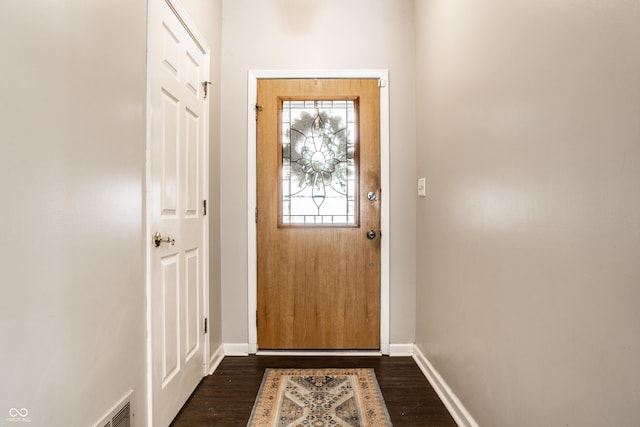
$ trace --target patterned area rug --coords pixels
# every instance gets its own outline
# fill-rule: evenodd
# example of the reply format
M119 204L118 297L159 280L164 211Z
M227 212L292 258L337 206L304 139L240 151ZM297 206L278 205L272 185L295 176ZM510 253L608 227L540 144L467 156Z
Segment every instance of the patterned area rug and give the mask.
M361 369L267 369L265 374L247 427L392 427L390 419L373 370L369 368Z

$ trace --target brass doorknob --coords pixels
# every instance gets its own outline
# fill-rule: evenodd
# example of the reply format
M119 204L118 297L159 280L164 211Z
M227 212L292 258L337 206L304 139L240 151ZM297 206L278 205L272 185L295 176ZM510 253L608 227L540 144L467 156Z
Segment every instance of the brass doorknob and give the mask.
M157 231L153 236L153 242L156 247L159 247L163 242L165 243L169 243L173 246L175 243L175 239L174 239L170 237L165 237L163 238L161 234Z

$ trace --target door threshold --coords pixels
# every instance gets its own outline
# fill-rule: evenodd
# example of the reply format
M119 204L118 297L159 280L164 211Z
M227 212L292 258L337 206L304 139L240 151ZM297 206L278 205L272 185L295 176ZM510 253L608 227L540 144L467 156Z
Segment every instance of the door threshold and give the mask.
M258 350L255 355L262 356L382 356L383 354L377 350Z

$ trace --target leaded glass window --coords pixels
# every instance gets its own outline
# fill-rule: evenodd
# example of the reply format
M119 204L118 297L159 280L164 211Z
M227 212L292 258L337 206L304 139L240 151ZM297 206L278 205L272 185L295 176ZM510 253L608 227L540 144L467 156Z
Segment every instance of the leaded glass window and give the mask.
M358 226L357 201L357 129L356 125L357 101L353 100L282 100L281 143L282 160L281 193L282 197L281 214L281 225L325 225Z

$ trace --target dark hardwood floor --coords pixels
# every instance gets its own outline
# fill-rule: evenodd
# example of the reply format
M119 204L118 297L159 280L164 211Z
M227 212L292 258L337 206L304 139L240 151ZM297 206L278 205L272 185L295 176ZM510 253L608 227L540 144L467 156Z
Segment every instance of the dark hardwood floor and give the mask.
M412 358L408 357L316 357L247 356L249 357L225 357L213 375L204 378L172 423L172 427L246 427L256 397L266 368L346 368L365 367L374 369L394 427L412 426L429 427L446 427L456 426L454 421Z

